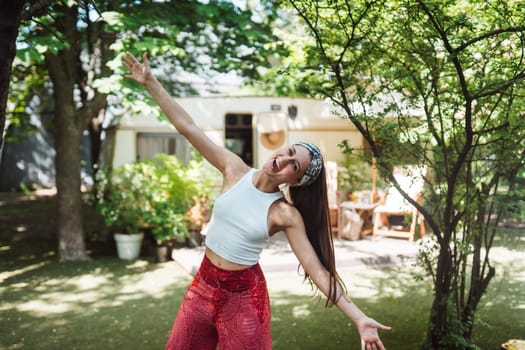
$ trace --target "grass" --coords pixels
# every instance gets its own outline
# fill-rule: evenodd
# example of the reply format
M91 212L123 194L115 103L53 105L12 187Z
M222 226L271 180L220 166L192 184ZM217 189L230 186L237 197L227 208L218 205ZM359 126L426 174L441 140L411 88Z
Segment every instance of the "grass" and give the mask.
M173 261L155 265L147 256L131 263L116 259L112 244L98 240L88 240L88 247L93 258L90 262L58 263L56 259L56 245L42 211L53 206L43 204L42 200L26 202L0 206L0 349L163 349L180 301L190 280ZM392 332L382 334L383 341L389 350L417 349L424 338L432 296L431 284L424 282L416 282L412 277L410 267L386 269L356 269L342 272L354 300L359 306L382 322L394 327ZM500 344L509 338L525 338L525 262L523 255L525 244L525 232L513 230L505 233L497 240L493 258L497 273L481 303L475 330L475 342L484 350L498 350ZM278 279L289 277L268 276L272 305L272 331L275 349L359 349L356 329L334 308L325 310L324 301L316 302L309 293L284 291L271 287L290 282ZM95 220L90 220L88 233L96 229Z

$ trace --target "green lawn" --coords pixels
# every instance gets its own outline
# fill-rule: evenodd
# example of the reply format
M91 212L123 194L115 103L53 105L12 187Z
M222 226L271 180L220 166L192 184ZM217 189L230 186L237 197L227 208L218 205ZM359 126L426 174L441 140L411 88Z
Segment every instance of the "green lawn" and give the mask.
M8 210L0 205L0 349L163 349L180 301L190 280L173 261L155 265L147 257L133 262L127 262L116 260L112 245L101 242L90 242L89 247L93 257L92 261L60 264L56 260L54 239L30 235L31 230L45 230L35 222L24 226L23 221L30 214L26 205L19 212L14 205ZM384 323L393 326L393 331L382 335L383 340L389 350L416 349L424 337L432 295L431 284L414 281L410 273L411 267L391 269L349 270L342 273L356 304ZM502 342L511 338L525 338L525 232L517 230L505 232L494 249L494 263L497 269L497 275L482 302L475 332L476 343L483 349L497 350ZM317 302L307 295L280 291L271 293L274 349L359 349L356 329L335 309L325 310L323 301ZM46 207L37 202L38 211ZM269 283L280 282L269 277ZM19 222L14 218L20 214Z

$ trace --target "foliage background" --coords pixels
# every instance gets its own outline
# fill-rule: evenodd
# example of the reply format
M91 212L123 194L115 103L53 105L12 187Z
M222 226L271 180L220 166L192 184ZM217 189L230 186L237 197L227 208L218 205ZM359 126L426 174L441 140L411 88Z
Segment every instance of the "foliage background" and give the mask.
M174 156L159 154L154 159L147 161L140 161L122 165L114 169L99 171L97 175L97 186L94 194L95 198L94 204L108 226L109 232L132 233L146 230L150 230L158 244L176 237L184 237L188 235L189 217L187 213L192 206L196 204L197 198L205 198L207 202L212 201L215 196L218 180L220 173L206 164L202 157L192 160L187 164L183 164Z

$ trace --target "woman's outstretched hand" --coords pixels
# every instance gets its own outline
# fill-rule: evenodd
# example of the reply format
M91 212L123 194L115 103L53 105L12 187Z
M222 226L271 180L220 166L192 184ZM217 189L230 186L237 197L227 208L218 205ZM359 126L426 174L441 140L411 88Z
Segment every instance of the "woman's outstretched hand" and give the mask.
M360 335L361 341L361 350L386 350L378 334L378 330L382 330L386 331L391 330L391 327L385 326L370 318L366 317L363 321L357 324L358 331Z
M143 55L143 63L140 63L134 55L129 52L126 52L122 59L124 66L129 70L131 74L124 75L125 77L130 78L134 80L143 85L146 85L147 81L152 77L149 62L146 51Z

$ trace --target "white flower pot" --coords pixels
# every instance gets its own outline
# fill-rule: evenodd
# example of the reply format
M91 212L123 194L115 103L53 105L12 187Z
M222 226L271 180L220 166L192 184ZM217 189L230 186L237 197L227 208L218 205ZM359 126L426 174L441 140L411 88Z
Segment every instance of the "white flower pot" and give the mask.
M137 233L135 234L115 234L114 237L116 242L118 257L124 260L131 260L135 259L139 257L140 253L141 246L144 234L142 233Z

